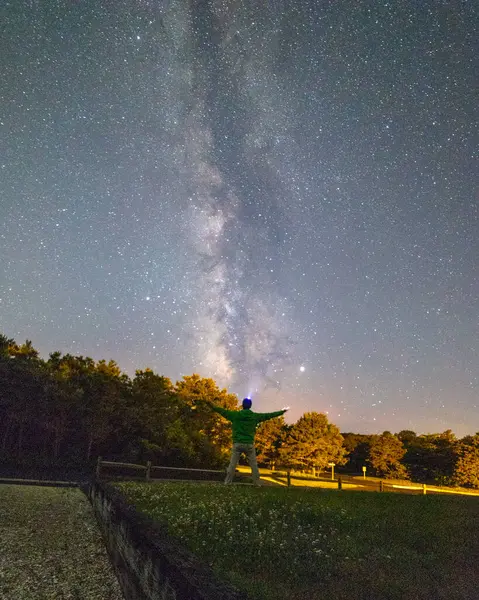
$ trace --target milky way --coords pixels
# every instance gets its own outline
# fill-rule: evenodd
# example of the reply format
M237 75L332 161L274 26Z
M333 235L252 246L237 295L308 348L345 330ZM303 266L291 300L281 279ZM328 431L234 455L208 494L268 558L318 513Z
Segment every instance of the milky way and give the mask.
M295 143L286 123L287 95L274 70L274 57L271 51L281 18L267 17L250 32L253 14L241 4L235 8L219 3L199 3L192 11L191 34L186 40L194 40L192 88L188 96L196 99L185 120L186 173L190 175L191 187L189 222L195 250L200 255L198 289L199 302L195 308L197 320L194 327L200 341L198 345L200 364L223 382L247 381L251 393L263 385L281 386L278 378L273 376L275 366L281 369L288 361L291 342L287 320L283 318L288 300L277 288L278 279L272 267L279 262L284 270L288 268L288 260L280 244L287 239L284 225L288 190L281 180L282 166L279 161L286 159L284 151L275 149L275 145L290 146ZM294 165L287 164L289 174Z
M130 0L91 2L4 2L1 7L0 152L0 330L20 341L29 337L44 356L55 350L116 360L128 373L149 366L174 380L197 371L240 395L252 394L259 410L291 403L293 419L306 410L326 411L343 431L455 430L459 434L478 431L479 245L474 137L477 133L475 27L478 15L473 4L335 2Z

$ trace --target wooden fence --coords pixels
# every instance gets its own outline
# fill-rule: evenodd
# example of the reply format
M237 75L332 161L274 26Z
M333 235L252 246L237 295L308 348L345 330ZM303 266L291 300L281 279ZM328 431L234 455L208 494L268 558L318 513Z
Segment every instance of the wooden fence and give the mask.
M147 481L152 480L211 481L224 481L226 470L220 470L162 466L152 465L151 460L144 464L124 463L104 460L98 456L96 468L96 478L100 480L105 473L107 479L138 479ZM430 494L441 494L448 493L466 495L479 495L479 493L443 488L436 486L410 482L409 485L388 480L363 480L355 477L339 475L336 479L322 478L307 478L332 484L337 490L383 492L388 492L425 495ZM276 480L278 484L290 487L302 487L298 480L302 477L294 473L289 469L283 469L273 472L269 479ZM237 473L237 479L244 481L244 474ZM117 471L116 475L112 477L105 472Z
M131 477L131 472L132 471L139 471L139 476L134 478L144 479L148 481L152 479L160 479L191 480L195 481L215 478L216 479L223 478L225 474L225 470L217 470L177 467L160 466L152 465L151 461L147 461L145 465L102 460L102 457L98 457L96 468L96 478L99 480L106 469L127 470L130 472L128 475L120 475L120 477ZM378 483L369 481L365 486L363 483L355 482L355 488L372 491L400 491L407 492L415 490L426 494L426 485L417 486L401 486L387 483L381 480ZM277 479L280 480L281 476L285 478L287 487L292 487L291 479L295 477L291 474L290 468L283 472L279 470ZM343 479L340 475L336 480L332 480L336 483L338 491L343 489ZM160 478L153 475L161 473Z
M128 471L129 473L137 471L139 477L133 476L148 481L152 479L164 479L199 480L210 480L223 479L225 475L225 470L220 470L204 469L177 467L173 467L152 465L151 461L147 461L146 465L103 460L102 457L98 457L96 467L96 478L100 480L105 470ZM119 477L127 477L120 473Z
M332 479L324 477L305 478L305 487L309 487L306 482L314 481L323 482L330 485L329 488L332 489L332 483L337 490L360 491L389 492L421 495L450 493L470 495L475 495L471 492L450 489L423 483L401 483L389 480L364 480L357 477L340 475L336 478ZM301 475L295 474L289 469L282 469L277 471L272 477L279 482L288 487L301 487ZM295 480L293 484L291 480Z

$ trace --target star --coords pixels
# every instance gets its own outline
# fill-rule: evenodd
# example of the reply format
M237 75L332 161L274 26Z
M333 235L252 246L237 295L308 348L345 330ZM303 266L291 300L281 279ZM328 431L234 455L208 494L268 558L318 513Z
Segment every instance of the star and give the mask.
M411 3L407 11L398 11L390 1L367 11L364 3L313 3L303 12L285 0L277 0L274 15L265 3L224 3L220 19L214 10L201 11L201 3L186 3L180 12L169 2L110 3L76 2L65 12L61 3L35 3L35 16L22 3L8 2L2 12L5 75L0 80L2 147L0 189L0 332L21 341L30 338L43 357L57 351L114 360L130 375L147 366L176 382L185 373L199 373L231 391L253 390L256 403L272 411L279 396L300 412L318 410L320 395L347 407L336 420L341 430L370 432L407 429L430 432L444 422L459 435L479 431L477 360L477 205L471 157L474 152L474 65L470 41L475 34L469 3L451 3L451 26L421 27L432 20L428 2Z

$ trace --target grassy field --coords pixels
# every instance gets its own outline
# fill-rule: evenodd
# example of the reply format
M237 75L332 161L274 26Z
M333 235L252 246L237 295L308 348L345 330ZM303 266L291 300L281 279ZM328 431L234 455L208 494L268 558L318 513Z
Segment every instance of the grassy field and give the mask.
M479 594L479 499L466 497L410 496L391 494L362 494L312 489L259 488L213 484L163 483L141 484L116 483L132 504L157 520L168 523L169 532L212 566L215 571L258 600L299 600L303 598L337 600L478 600Z
M401 479L387 479L376 477L363 477L359 475L339 474L342 479L342 490L348 490L378 492L380 481L384 483L385 491L398 491L401 487L404 492L422 493L423 487L422 483ZM320 479L311 474L292 470L290 484L296 487L312 487L328 489L338 489L338 472L334 481L330 480L330 473L322 473ZM459 494L479 497L479 490L450 486L438 486L427 484L427 493ZM259 468L262 481L271 484L287 486L287 472L279 470L273 471L265 468ZM238 465L237 470L247 481L251 481L250 475L251 471L249 466ZM363 487L364 483L368 487Z
M303 473L292 471L290 480L291 486L300 487L312 487L328 489L338 489L338 485L337 480L325 481L317 478L310 474ZM262 481L272 484L286 486L287 484L287 475L286 471L274 471L264 468L259 468ZM236 471L249 479L251 471L250 467L238 465ZM343 485L343 489L357 489L357 485L346 482Z
M90 506L85 496L77 489L0 484L0 600L119 600L123 598L119 585L108 559L102 539Z

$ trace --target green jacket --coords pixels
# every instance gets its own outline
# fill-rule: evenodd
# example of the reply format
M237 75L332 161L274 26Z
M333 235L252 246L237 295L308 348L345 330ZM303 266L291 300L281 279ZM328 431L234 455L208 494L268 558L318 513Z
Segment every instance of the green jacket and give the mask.
M259 423L282 415L287 411L283 410L269 413L255 413L249 409L235 410L228 410L208 402L210 407L232 423L233 435L232 433L233 443L254 444L255 431Z

